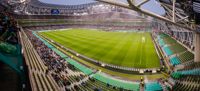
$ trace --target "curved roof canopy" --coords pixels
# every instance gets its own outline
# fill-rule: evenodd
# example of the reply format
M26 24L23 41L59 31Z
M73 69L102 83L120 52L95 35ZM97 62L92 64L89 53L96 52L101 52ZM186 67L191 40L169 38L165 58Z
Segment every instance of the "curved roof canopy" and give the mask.
M93 0L38 0L44 3L50 4L61 5L77 5L90 3L97 2Z

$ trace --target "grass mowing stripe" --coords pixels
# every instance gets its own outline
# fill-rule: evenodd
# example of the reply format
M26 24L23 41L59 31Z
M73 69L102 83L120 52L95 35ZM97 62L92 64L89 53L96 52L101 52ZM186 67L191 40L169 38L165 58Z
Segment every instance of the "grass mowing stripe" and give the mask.
M122 65L120 64L122 60L118 59L117 60L115 58L117 54L120 52L121 48L125 42L124 39L129 36L123 36L121 39L118 40L119 41L118 44L116 44L115 46L113 46L114 48L113 49L109 51L109 53L106 56L102 57L108 60L108 62L110 62L111 64L115 64L115 65ZM120 56L117 57L120 58ZM113 51L114 49L115 51ZM117 61L118 60L118 61Z
M129 49L127 52L127 54L124 59L125 60L130 60L130 63L125 61L123 61L122 65L130 65L134 66L135 60L133 58L135 58L135 56L133 53L135 50L135 49L136 48L132 47L127 48ZM135 36L134 36L130 38L130 41L131 45L129 46L134 46L136 44L133 42L135 38ZM132 54L132 55L128 55L128 54ZM134 57L132 58L133 55Z
M134 32L109 32L93 30L85 29L69 29L66 31L58 31L42 32L43 35L46 36L59 43L66 47L70 48L78 52L79 53L94 59L102 61L106 63L117 65L130 67L145 68L159 67L160 66L158 57L155 51L150 34L146 32L142 33ZM142 42L143 35L145 38L145 43ZM140 61L141 63L138 62Z
M119 42L123 42L123 43L120 48L120 49L117 53L113 59L113 61L118 62L115 60L121 60L117 63L121 65L122 65L124 59L128 52L127 52L131 46L129 45L131 45L130 41L129 41L131 36L126 36L128 37L123 38L128 40L123 40ZM123 54L125 55L120 55Z
M106 41L106 40L109 40L109 39L111 36L101 42L98 41L98 42L94 41L96 43L100 45L97 45L97 46L93 47L93 49L92 52L97 51L98 54L98 50L100 50L103 51L106 50L108 48L107 46L109 45L113 45L116 44L116 42L112 42L112 41ZM113 39L118 37L112 37ZM87 53L90 53L90 52L87 52ZM101 50L100 48L102 48ZM101 47L99 48L99 47ZM109 48L110 48L110 47ZM103 50L102 50L103 49Z
M86 52L89 53L94 53L93 59L94 58L98 60L105 60L98 57L98 56L103 56L107 54L107 52L112 50L112 46L108 46L110 45L110 43L104 42L103 43L99 43L99 45L95 46L92 51ZM115 42L111 45L115 45L119 43ZM98 47L101 45L101 48ZM114 36L113 38L115 38ZM99 55L97 56L95 55ZM104 57L102 57L102 58L103 58Z

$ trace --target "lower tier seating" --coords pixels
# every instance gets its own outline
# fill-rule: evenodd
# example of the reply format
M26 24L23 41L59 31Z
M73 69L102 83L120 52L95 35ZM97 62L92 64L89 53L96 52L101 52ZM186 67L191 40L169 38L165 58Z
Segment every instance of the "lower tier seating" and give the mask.
M171 74L172 78L173 78L177 79L182 77L182 74L175 72Z
M100 73L97 73L93 75L94 78L105 83L109 84L113 86L115 86L119 88L124 88L130 90L139 91L139 84L137 83L133 84L133 83L124 82L119 80L113 79L109 77L107 77L107 76Z
M173 87L173 91L199 91L200 89L200 77L198 76L185 76L177 80L175 85Z
M200 62L191 62L190 64L186 64L184 68L179 70L179 71L184 70L190 70L198 68L200 68Z
M161 47L165 45L164 41L162 39L158 39L160 40L158 41L160 46L161 46Z
M174 57L170 59L170 63L174 66L180 64L180 60L176 57Z
M170 49L169 47L164 47L163 49L168 56L172 55L173 53Z
M150 83L146 83L145 86L145 91L162 91L163 90L161 86L158 82L148 82Z
M177 73L179 73L183 75L200 75L200 68L196 68L196 69L189 70L177 71Z

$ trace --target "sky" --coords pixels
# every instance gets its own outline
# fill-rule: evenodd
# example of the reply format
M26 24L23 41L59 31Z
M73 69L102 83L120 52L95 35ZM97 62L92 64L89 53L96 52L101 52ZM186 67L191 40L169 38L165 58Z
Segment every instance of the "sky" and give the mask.
M92 2L96 2L93 0L38 0L45 3L55 4L64 5L73 5L84 4ZM142 6L142 8L150 11L161 15L162 13L163 15L165 11L164 10L159 4L158 2L157 4L155 0L150 0L150 1ZM122 1L126 1L124 0L119 0ZM142 0L137 0L140 1Z

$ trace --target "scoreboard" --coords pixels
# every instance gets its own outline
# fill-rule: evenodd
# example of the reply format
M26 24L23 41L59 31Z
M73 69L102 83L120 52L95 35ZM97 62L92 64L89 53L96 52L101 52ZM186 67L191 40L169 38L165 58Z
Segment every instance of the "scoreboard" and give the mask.
M52 9L51 12L52 15L55 15L60 14L60 11L57 9Z

